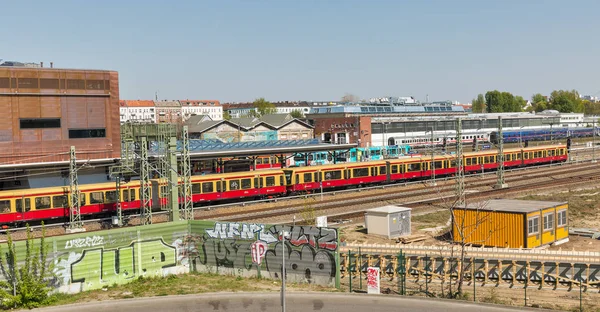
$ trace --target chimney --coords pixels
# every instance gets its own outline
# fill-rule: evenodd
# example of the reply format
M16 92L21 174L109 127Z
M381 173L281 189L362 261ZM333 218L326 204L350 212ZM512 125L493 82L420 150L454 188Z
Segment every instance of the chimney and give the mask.
M53 68L53 62L50 62L50 68Z
M44 63L42 62L40 62L40 65L42 69L44 67Z

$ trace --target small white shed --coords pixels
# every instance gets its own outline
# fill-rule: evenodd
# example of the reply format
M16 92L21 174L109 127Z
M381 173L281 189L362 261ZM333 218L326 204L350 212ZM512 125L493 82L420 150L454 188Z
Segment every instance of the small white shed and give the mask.
M369 234L375 234L385 236L391 239L411 234L411 208L395 206L396 205L389 205L368 210L365 213L365 225Z

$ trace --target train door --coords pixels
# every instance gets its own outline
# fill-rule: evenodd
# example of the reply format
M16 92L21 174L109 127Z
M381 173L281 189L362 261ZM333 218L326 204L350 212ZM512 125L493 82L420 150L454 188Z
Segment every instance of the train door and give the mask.
M25 217L25 213L30 211L31 209L31 199L22 197L21 199L16 199L15 202L15 207L16 211L19 215L20 216L16 218L22 221Z
M386 161L386 167L385 165L386 171L386 181L389 182L391 181L391 171L390 173L391 169L390 162L388 161Z

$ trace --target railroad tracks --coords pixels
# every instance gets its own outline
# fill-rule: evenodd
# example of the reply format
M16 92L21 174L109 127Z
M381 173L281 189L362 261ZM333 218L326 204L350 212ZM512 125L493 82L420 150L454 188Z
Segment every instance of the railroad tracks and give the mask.
M228 212L212 215L207 218L227 221L266 221L270 218L302 214L306 210L310 208L316 213L322 215L325 211L347 207L358 206L365 207L372 203L391 202L401 202L402 205L416 209L434 206L450 205L454 194L454 187L451 183L437 187L425 187L420 189L404 192L399 192L395 189L372 196L359 195L340 199L330 199L323 201L310 201L306 203L285 205L275 208L265 208L257 209L247 213L233 212ZM568 174L576 174L576 175L559 178L554 178L546 173L534 174L507 179L508 183L529 180L542 177L547 177L541 181L535 182L526 186L519 186L500 189L494 189L495 181L474 182L468 186L473 192L465 194L466 199L479 201L531 191L536 191L555 188L561 186L578 183L587 183L591 181L600 180L600 173L594 172L581 175L581 169L571 169L557 173L561 175ZM350 219L368 208L360 208L350 211L346 214L336 214L336 219Z

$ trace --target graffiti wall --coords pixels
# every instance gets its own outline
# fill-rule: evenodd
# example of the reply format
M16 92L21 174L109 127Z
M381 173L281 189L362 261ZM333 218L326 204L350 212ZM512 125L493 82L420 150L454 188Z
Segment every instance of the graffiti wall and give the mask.
M310 283L335 286L339 285L338 233L335 229L306 226L273 226L251 223L223 223L207 221L189 221L136 227L69 235L47 238L48 257L54 274L52 285L60 292L72 293L99 288L109 285L126 283L139 277L163 276L194 271L243 276L257 276L276 279L281 278L282 263L285 257L286 277L290 282ZM25 241L16 242L18 257L22 259L25 253ZM279 234L283 231L289 234L284 237ZM6 252L6 246L2 246L2 253Z

